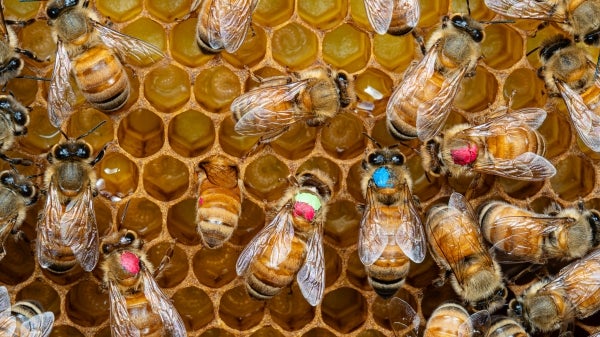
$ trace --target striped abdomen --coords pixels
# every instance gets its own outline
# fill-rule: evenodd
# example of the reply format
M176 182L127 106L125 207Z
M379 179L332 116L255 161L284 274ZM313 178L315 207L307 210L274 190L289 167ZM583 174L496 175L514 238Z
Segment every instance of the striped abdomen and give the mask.
M140 331L140 336L149 337L158 337L163 336L163 327L161 319L159 315L153 312L148 301L143 292L138 292L131 295L126 295L125 297L130 320Z
M215 248L219 247L230 238L232 234L237 227L238 221L241 211L241 193L238 185L232 188L225 188L211 183L207 178L200 182L198 203L197 208L196 222L198 226L198 230L205 244L210 248Z

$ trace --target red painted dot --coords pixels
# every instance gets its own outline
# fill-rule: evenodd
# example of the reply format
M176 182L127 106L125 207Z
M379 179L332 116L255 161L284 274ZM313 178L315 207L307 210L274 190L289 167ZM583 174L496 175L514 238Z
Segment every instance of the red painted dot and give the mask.
M467 146L456 149L450 151L452 159L455 164L462 165L467 165L472 163L477 159L478 149L475 145L469 144Z
M138 273L139 273L140 269L139 257L136 255L130 252L126 251L121 254L120 258L122 267L129 273L134 275Z

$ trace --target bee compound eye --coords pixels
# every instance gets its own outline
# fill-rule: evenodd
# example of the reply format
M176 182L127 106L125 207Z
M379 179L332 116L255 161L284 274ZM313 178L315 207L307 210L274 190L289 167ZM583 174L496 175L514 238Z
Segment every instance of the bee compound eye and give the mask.
M47 16L51 19L55 19L59 16L61 11L59 8L55 7L52 7L47 9Z
M402 165L404 162L404 156L400 154L399 154L391 156L391 160L392 164L397 165Z
M0 181L1 181L3 185L10 185L14 184L14 177L11 173L7 172L3 172L0 176Z
M383 154L379 153L373 153L369 155L368 162L371 164L376 165L380 165L384 164L385 160L385 156Z
M126 232L128 233L124 236L123 241L126 241L123 243L130 243L134 241L136 237L136 235L132 232Z
M54 153L54 157L57 159L65 159L69 158L71 154L70 153L69 149L65 146L59 146L55 148Z
M28 184L22 184L24 185L20 185L19 188L21 195L25 197L29 197L33 195L34 190L33 187Z
M25 114L21 111L15 111L13 114L13 119L15 123L22 126L26 124L28 119L27 115Z
M77 157L82 159L86 159L90 157L90 148L87 146L79 146L76 151L76 155Z

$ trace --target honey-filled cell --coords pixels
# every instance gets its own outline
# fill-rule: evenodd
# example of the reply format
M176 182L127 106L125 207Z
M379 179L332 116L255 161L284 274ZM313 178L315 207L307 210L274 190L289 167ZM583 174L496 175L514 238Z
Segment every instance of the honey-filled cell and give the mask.
M214 308L210 298L205 292L198 288L190 286L178 290L173 296L173 304L183 320L187 331L196 331L202 328L211 322L214 318Z
M107 116L98 110L91 108L78 110L70 116L67 131L67 133L70 137L75 138L90 131L104 121L104 124L96 129L95 131L83 138L93 148L94 152L98 152L106 144L114 139L114 134L113 121Z
M166 267L156 278L157 284L162 288L171 288L176 286L182 282L186 278L189 268L187 256L184 250L177 245L173 246L175 242L164 241L152 246L151 248L147 250L147 255L149 260L156 269L167 255L168 258ZM167 254L172 248L173 250L172 256L168 257Z
M160 208L158 205L144 197L138 197L136 198L130 198L127 203L122 204L117 213L117 219L123 219L123 223L118 225L120 228L124 228L135 231L144 241L148 242L156 238L161 234L162 228L162 213ZM126 204L127 206L127 212L124 219L123 218Z
M342 172L337 164L329 159L323 157L317 156L312 156L305 161L297 168L296 173L300 173L313 170L319 170L332 180L334 184L334 190L336 190L331 192L334 193L340 189L343 176L342 177Z
M440 0L436 1L424 0L419 0L420 5L421 15L418 23L418 27L430 27L438 24L441 22L440 18L449 13L449 0Z
M470 112L479 112L489 107L494 102L498 88L498 83L494 75L482 66L477 66L475 75L471 77L467 77L463 78L459 92L458 92L454 101L454 105L458 108Z
M516 31L506 24L491 24L484 27L484 39L481 43L481 48L483 56L483 61L492 68L500 70L510 68L522 58L523 54L523 40L517 31Z
M147 42L155 46L164 52L167 48L167 43L166 32L163 25L147 17L141 17L131 22L121 29L121 33L129 35ZM147 57L142 59L131 56L126 56L126 63L137 66L149 66L159 60Z
M318 39L314 32L303 26L297 23L292 22L276 30L272 33L271 42L272 56L278 63L293 70L297 70L305 68L314 62L317 56L318 50Z
M322 49L323 59L326 63L330 64L335 68L342 69L350 73L357 72L365 67L370 57L371 47L371 43L368 35L364 32L358 30L350 24L344 24L331 31L327 32L323 38Z
M247 167L244 174L244 184L247 191L252 194L260 200L266 200L272 202L278 200L289 186L287 179L289 172L287 165L273 155L267 154L252 161Z
M25 281L34 273L35 267L34 252L31 248L30 243L24 240L9 234L3 245L6 255L0 261L0 284L16 285Z
M371 313L376 323L380 326L388 330L392 330L392 324L401 319L411 320L411 317L406 317L405 313L401 313L395 312L390 304L390 300L384 299L378 296L375 299L371 307ZM417 312L418 305L417 298L407 290L402 288L395 293L393 298L398 298L404 301Z
M247 330L258 325L263 320L265 303L254 299L250 298L244 286L238 286L223 293L223 294L220 300L218 314L222 321L228 326L237 330Z
M468 2L464 0L452 0L450 5L454 13L469 14L473 18L480 21L493 19L496 13L489 9L484 2L484 0L471 0ZM494 26L493 24L489 26Z
M256 144L259 139L259 136L244 136L234 131L235 122L232 117L228 117L222 121L219 128L219 142L224 152L232 156L241 157L248 153Z
M84 279L71 288L66 295L65 304L66 313L70 320L75 323L86 327L97 326L104 322L109 317L109 304L108 293L101 290L100 285L94 281L90 280Z
M269 310L272 319L278 326L287 331L296 331L301 329L312 321L315 316L315 309L306 301L298 287L294 284L291 286L283 289L271 299L267 301L267 307Z
M18 138L18 142L22 151L23 150L32 154L41 154L49 152L52 146L61 140L62 136L58 130L58 129L51 125L49 119L47 109L40 106L36 106L29 112L30 122L28 126L28 130L35 130L35 132L29 132L25 135Z
M287 0L272 0L270 1L258 1L258 3L253 14L253 21L263 26L272 27L279 25L287 21L291 17L294 12L294 2Z
M588 160L582 157L574 155L569 155L554 165L557 171L556 175L549 180L554 191L561 199L569 201L574 201L579 198L583 198L593 191L596 181L594 165Z
M301 18L311 26L323 30L331 29L343 21L346 15L348 8L347 0L306 0L298 2L298 13Z
M50 337L86 337L79 330L74 327L67 325L55 325L52 330L52 331L49 336Z
M503 90L503 94L505 101L512 101L510 108L515 110L527 107L542 107L546 104L547 96L544 82L537 75L536 71L526 68L520 68L511 72L504 82Z
M198 103L204 108L211 112L217 113L224 112L228 112L231 102L242 93L239 77L235 73L225 66L217 66L208 68L199 73L194 83L194 95Z
M330 331L324 328L317 327L310 330L301 336L302 337L335 337L336 335Z
M366 13L365 2L364 0L349 0L349 4L351 15L352 21L359 27L366 31L374 31L370 24Z
M316 143L317 128L308 126L305 122L299 122L290 125L289 129L270 144L274 151L287 158L293 160L307 157L314 148Z
M43 310L53 312L55 319L59 318L61 311L60 305L61 301L60 295L57 292L51 285L40 279L37 279L32 282L20 290L17 294L15 301L33 300L38 302Z
M188 188L190 175L188 169L184 163L170 156L163 155L149 162L143 167L143 182L145 191L151 196L160 201L169 201L177 198L183 194Z
M234 335L225 330L217 328L212 328L207 330L198 337L235 337Z
M253 333L250 337L284 337L284 335L280 332L274 328L270 326L268 326L260 329Z
M365 130L361 120L356 115L348 113L340 113L328 121L321 131L321 144L325 151L335 158L343 160L353 158L363 153L366 145L366 138L364 135Z
M362 294L353 288L345 287L341 287L331 291L325 295L321 304L321 313L323 321L329 326L339 332L344 333L349 333L356 330L366 321L368 312L368 305L366 300Z
M98 178L103 180L103 187L100 192L101 194L110 198L112 197L123 198L132 194L136 191L138 182L139 174L136 164L123 154L115 152L112 152L107 154L98 164Z
M163 122L161 118L151 111L146 109L141 108L129 112L127 116L122 119L117 130L117 136L120 147L132 155L139 158L149 156L159 151L162 147L165 139Z
M538 131L544 138L546 145L546 149L545 158L551 158L556 157L568 151L571 143L572 128L570 123L564 115L552 110L548 110L547 116L543 124L539 127Z
M197 18L189 18L178 23L173 27L169 36L170 48L171 54L175 60L185 66L196 68L201 66L213 58L217 54L204 54L199 47L196 41L196 36Z
M233 53L222 52L222 55L225 60L232 65L239 68L243 68L252 67L258 64L264 57L266 53L267 40L267 36L265 32L260 26L252 25L248 30L241 46Z
M356 243L358 239L358 232L360 223L362 216L358 210L355 202L347 200L338 200L329 204L325 222L324 225L324 235L338 247L347 247Z
M171 1L153 0L145 0L146 7L150 15L158 19L163 22L168 23L176 21L184 17L189 14L190 10L190 1L186 0Z
M142 0L96 0L95 4L98 11L102 16L110 18L110 20L117 22L124 22L132 19L137 17L141 13L142 9Z
M191 86L188 73L184 70L174 65L170 64L163 67L155 68L146 75L144 81L144 95L151 105L161 112L166 113L171 113L182 107L189 99L191 94Z
M369 102L374 104L374 108L371 114L376 115L382 114L385 112L387 104L387 99L391 95L393 88L393 81L388 75L381 71L374 68L368 68L355 77L354 84L356 94L359 100L363 102Z
M215 138L215 127L211 118L200 112L195 110L188 110L176 115L170 122L168 128L168 138L171 149L182 156L187 157L195 157L200 155L209 149L213 145Z
M410 34L399 36L395 36L388 34L383 35L375 35L373 38L373 53L378 63L383 67L390 71L401 73L406 70L413 60L418 59L416 49L417 51L417 45L413 36Z
M33 19L37 13L40 7L41 3L39 2L25 2L18 0L4 0L3 3L3 13L6 18L15 18L21 20L26 20Z
M211 288L220 288L226 285L232 281L237 277L235 265L238 259L239 251L227 244L215 249L202 248L195 254L192 260L192 267L194 274L200 283Z
M44 20L38 20L22 28L18 34L19 40L19 47L26 50L30 51L37 56L38 59L43 60L54 60L57 48L56 49L57 44L51 35L51 31L46 21ZM22 58L26 60L26 57Z
M7 93L11 93L23 106L27 107L33 105L35 101L38 90L38 86L37 81L26 78L14 78L7 83L5 89ZM21 72L21 76L36 77L35 73L30 69L25 66Z
M247 198L242 201L242 207L241 214L238 220L238 228L233 233L229 241L231 244L244 246L249 243L252 239L265 224L265 213L264 209Z
M197 198L189 198L181 201L170 207L167 216L167 227L171 236L181 243L187 245L195 245L200 243L201 239L197 229L197 225L195 221L196 217L196 212Z

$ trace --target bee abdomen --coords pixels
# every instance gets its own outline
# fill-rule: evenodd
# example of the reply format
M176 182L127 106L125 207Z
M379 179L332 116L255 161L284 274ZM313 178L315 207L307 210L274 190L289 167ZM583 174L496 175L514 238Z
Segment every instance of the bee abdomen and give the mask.
M201 193L198 202L196 221L198 225L198 230L203 239L204 243L210 248L217 248L230 238L237 226L239 216L241 212L241 200L238 188L232 190L219 187L211 184L213 187L204 188Z
M140 335L146 337L158 337L163 336L163 327L160 316L153 312L148 301L142 292L139 292L126 297L127 310L128 310L131 321L134 325L140 329Z
M377 294L384 298L388 298L394 295L400 287L401 288L409 271L410 263L408 259L400 250L397 246L388 246L380 258L372 264L366 267L369 282Z
M40 261L41 265L49 271L55 274L64 274L72 270L78 263L70 247L64 246L57 246L53 251L52 256L40 256Z
M36 301L27 300L25 301L20 301L14 304L11 308L11 315L15 317L20 321L23 322L35 316L43 313L44 311L40 303Z
M120 61L112 51L104 46L98 45L83 53L73 61L73 70L78 85L87 101L96 108L103 111L114 111L119 109L124 106L129 96L130 84L125 70Z

